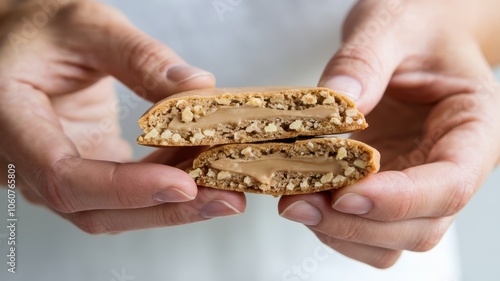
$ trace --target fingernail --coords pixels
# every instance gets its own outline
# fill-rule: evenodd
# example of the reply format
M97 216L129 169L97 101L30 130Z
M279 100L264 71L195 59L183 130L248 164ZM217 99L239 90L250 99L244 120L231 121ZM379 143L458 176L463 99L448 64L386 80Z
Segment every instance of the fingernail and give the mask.
M200 76L209 75L207 76L212 76L212 74L204 70L188 65L175 65L167 70L166 75L167 79L174 83L179 84Z
M311 226L316 225L320 222L322 218L322 214L316 207L309 203L305 201L301 200L294 203L287 207L284 211L280 213L280 217L281 216L287 219L307 225Z
M347 96L355 102L360 96L362 89L361 83L357 80L349 76L342 75L340 76L336 76L329 79L321 82L319 86L331 89L334 91L339 92Z
M207 218L212 218L226 216L236 215L241 214L241 212L227 202L222 200L215 200L207 203L201 208L200 213L201 216Z
M340 212L358 215L362 215L368 213L373 207L373 202L369 198L353 193L349 193L340 197L332 206L332 208Z
M154 200L155 200L162 203L173 202L184 202L193 200L196 196L190 196L182 191L175 188L169 188L171 189L166 189L158 192L153 195Z

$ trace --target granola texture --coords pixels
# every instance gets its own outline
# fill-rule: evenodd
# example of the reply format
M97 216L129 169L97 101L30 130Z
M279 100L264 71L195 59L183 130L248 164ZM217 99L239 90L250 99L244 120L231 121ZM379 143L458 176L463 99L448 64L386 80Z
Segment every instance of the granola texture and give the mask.
M293 138L299 136L315 136L349 132L364 129L368 126L363 115L355 108L355 104L344 96L329 89L323 88L289 87L256 87L252 88L214 88L189 91L174 95L155 104L138 120L143 133L137 140L139 144L153 146L191 146L254 142L278 139ZM280 114L275 116L268 116L245 118L236 123L232 116L225 117L223 121L209 127L199 126L199 122L205 117L214 114L217 110L236 107L263 108L279 110ZM286 112L307 110L319 106L332 110L327 118L289 116ZM189 128L172 129L171 122L189 125Z
M302 194L340 188L354 183L379 170L380 155L378 151L363 143L351 139L335 138L312 138L305 140L298 140L292 143L271 142L248 144L231 144L214 147L200 154L195 160L192 168L187 171L199 185L225 190L266 194L277 196L282 195ZM276 171L268 183L263 183L247 174L232 172L213 168L211 163L217 160L225 158L240 160L253 160L276 154L283 155L287 158L306 157L336 159L342 168L326 172L324 171L293 172L293 165L289 171L286 167Z

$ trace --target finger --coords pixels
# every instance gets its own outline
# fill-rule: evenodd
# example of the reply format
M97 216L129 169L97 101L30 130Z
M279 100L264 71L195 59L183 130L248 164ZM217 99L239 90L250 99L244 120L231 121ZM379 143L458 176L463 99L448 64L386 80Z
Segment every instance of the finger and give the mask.
M96 68L115 77L139 95L151 101L155 102L177 92L200 88L214 87L215 79L212 74L204 70L191 66L181 58L171 49L137 29L129 22L122 17L106 22L106 26L101 29L101 34L88 37L97 40L89 44L90 51L96 58L94 62Z
M244 212L245 208L245 197L243 193L223 191L207 188L200 188L198 195L193 201L182 203L171 203L150 207L138 209L112 210L95 210L62 215L86 232L93 234L110 233L131 230L178 225L195 222L217 217L236 215Z
M199 154L207 149L207 147L201 146L197 146L193 147L168 147L160 148L150 154L142 159L141 162L148 163L155 163L168 165L172 166L176 166L182 163L188 161L192 161Z
M113 162L81 159L75 146L62 130L45 94L24 85L18 85L15 98L9 99L9 103L0 102L0 111L3 124L0 128L0 134L10 136L0 140L2 151L7 161L16 165L18 174L23 177L28 185L44 198L50 206L62 212L74 212L95 209L113 209L136 208L155 205L167 202L180 202L192 200L196 196L197 186L191 177L181 170L164 165L143 163L121 164ZM10 91L1 97L10 95Z
M381 269L389 268L390 266L394 265L401 255L402 251L398 250L387 249L342 240L332 237L320 232L313 230L317 237L326 245L346 256L356 260Z
M363 113L368 113L377 103L385 91L393 73L413 46L406 46L404 40L405 36L401 35L396 22L396 16L391 17L392 21L385 27L378 26L381 30L375 36L369 32L374 24L378 24L374 16L382 9L386 8L385 5L380 5L375 1L360 1L353 9L344 24L343 35L343 44L339 50L328 63L319 82L319 86L327 87L345 94L356 100L358 107Z
M288 196L281 199L279 205L280 215L288 219L308 225L312 229L341 240L384 248L398 250L427 251L434 247L440 240L452 222L453 217L438 219L417 219L394 222L382 222L368 219L353 215L346 214L335 211L330 206L330 197L328 193L322 193L320 194L314 194L295 196Z

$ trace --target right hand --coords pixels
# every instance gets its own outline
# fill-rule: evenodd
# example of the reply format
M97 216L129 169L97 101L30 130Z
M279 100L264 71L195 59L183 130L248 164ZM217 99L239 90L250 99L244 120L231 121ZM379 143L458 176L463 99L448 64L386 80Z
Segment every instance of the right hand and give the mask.
M214 87L215 79L212 74L189 65L167 47L139 31L121 14L112 8L93 1L57 1L43 2L31 1L12 7L9 12L0 17L0 148L0 160L3 174L7 169L7 163L15 164L17 186L29 201L45 205L88 233L103 233L190 223L214 217L237 214L245 210L245 198L243 194L197 187L194 181L183 171L174 167L192 158L200 149L172 148L158 150L138 163L121 163L131 160L130 147L120 136L118 103L111 76L116 78L142 97L154 102L178 92L197 88ZM133 108L138 104L126 104ZM4 173L1 182L6 182Z

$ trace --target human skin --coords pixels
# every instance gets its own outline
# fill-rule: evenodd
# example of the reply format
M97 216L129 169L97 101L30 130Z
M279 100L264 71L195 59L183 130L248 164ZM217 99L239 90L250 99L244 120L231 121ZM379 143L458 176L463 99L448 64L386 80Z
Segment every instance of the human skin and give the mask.
M158 150L141 161L131 162L131 148L121 137L119 127L119 105L111 76L115 77L142 97L154 102L180 91L214 86L215 78L209 72L190 66L167 47L139 31L119 12L112 8L93 1L35 1L9 6L0 19L0 141L0 161L3 168L9 163L15 164L17 188L32 202L44 205L85 231L94 234L184 224L244 212L245 198L243 194L197 187L193 179L182 170L175 167L192 158L200 149L185 149L169 148ZM1 182L7 182L3 173Z
M278 208L283 217L306 224L321 241L345 255L378 268L387 268L395 263L403 250L426 251L436 246L453 221L456 215L468 202L500 159L500 87L494 80L490 65L499 63L498 51L500 44L496 35L500 30L500 23L493 11L500 10L500 1L391 1L365 0L355 4L346 20L343 29L343 45L326 67L319 84L346 93L355 99L360 110L367 115L369 128L352 136L377 148L381 154L381 172L352 185L333 192L281 197ZM385 18L376 18L385 12Z

